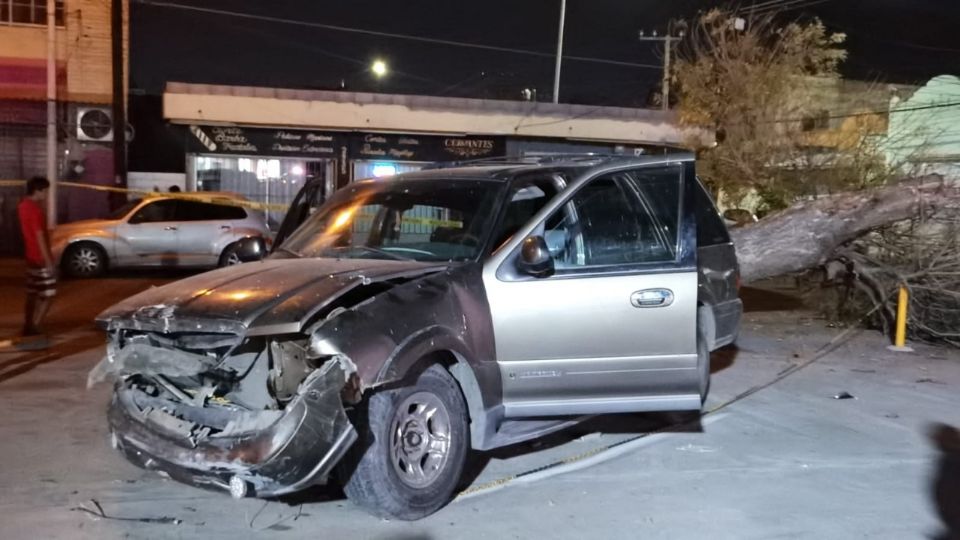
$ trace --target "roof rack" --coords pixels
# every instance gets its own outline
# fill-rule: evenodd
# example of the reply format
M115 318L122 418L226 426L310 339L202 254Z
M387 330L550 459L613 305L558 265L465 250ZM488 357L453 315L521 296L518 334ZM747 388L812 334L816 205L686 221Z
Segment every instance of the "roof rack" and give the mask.
M564 153L562 154L554 154L519 156L502 156L469 160L445 162L438 162L428 165L423 169L437 169L489 165L534 165L552 163L563 161L593 161L606 159L633 157L621 154L593 153Z

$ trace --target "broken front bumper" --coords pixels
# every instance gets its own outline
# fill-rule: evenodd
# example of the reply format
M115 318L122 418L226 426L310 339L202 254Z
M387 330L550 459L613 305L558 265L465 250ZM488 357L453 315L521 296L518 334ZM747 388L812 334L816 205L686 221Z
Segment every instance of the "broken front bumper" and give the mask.
M336 362L331 362L310 375L302 384L296 398L290 402L279 419L260 430L228 436L209 436L196 441L150 422L147 418L150 411L141 409L135 401L133 391L119 383L109 409L108 416L113 442L130 461L144 468L163 471L176 480L201 487L228 489L235 497L250 494L260 497L275 496L296 492L317 483L322 483L353 442L357 436L343 409L340 394L344 384L344 372Z

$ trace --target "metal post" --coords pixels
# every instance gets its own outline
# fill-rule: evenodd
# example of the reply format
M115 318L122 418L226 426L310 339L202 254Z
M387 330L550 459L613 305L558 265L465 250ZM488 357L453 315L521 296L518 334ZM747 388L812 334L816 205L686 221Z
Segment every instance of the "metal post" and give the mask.
M46 0L47 24L47 152L46 175L50 185L47 203L47 220L48 228L53 229L57 224L57 139L57 107L56 84L56 37L55 0Z
M909 298L907 287L901 284L899 288L897 312L895 333L894 344L887 348L893 351L902 352L912 352L913 349L905 345Z
M125 91L125 77L123 47L123 0L112 0L111 7L111 46L112 68L112 120L114 168L114 187L127 188L126 130L125 105L126 98ZM122 197L121 200L112 201L117 205L122 204Z
M669 110L670 77L671 50L672 36L668 35L665 41L665 48L664 63L662 85L662 110Z
M672 58L672 42L681 40L684 34L681 30L678 36L673 36L668 30L668 34L662 37L658 36L655 30L652 36L645 36L642 29L639 34L640 41L662 41L664 44L664 58L661 93L661 108L664 110L669 110L670 79L670 69Z
M562 59L563 38L565 22L565 10L566 0L561 0L561 4L559 24L559 28L555 68L553 92L553 103L559 103L560 78Z

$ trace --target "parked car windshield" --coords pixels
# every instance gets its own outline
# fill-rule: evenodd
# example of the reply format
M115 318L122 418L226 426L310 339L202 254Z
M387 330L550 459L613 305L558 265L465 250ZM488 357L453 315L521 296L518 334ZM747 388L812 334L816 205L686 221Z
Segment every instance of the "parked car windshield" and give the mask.
M128 202L110 213L109 219L114 220L120 219L124 217L135 207L143 200L141 199L135 199Z
M477 258L495 218L494 209L503 186L499 182L476 180L386 180L361 183L339 192L293 233L280 250L304 257L370 258L428 261L472 260Z

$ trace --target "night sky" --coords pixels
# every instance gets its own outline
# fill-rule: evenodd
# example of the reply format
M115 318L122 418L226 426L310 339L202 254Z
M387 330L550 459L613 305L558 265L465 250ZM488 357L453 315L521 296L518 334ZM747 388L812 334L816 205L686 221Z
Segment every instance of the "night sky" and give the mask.
M166 81L324 89L338 89L520 100L523 88L535 88L541 101L551 100L554 58L422 43L183 10L131 1L131 119L139 134L131 146L131 166L143 170L182 170L182 150L163 124L159 99ZM538 51L552 56L556 43L560 0L407 1L341 0L170 0L176 3L278 18ZM832 30L846 32L849 58L841 69L846 77L879 81L921 83L943 73L960 74L960 0L777 0L799 3L799 8L781 14L786 19L819 16ZM564 60L560 101L596 105L646 106L660 82L661 45L637 41L638 29L663 31L669 19L689 18L718 3L700 0L567 0L564 54L650 65L633 67ZM374 58L384 58L392 73L379 82L369 73L369 65Z
M161 93L165 80L323 89L339 88L342 83L350 90L518 99L523 87L537 88L542 101L551 98L553 59L361 35L147 5L131 0L131 86L151 94ZM172 0L181 3L236 12L539 51L554 52L560 0L409 1L228 0ZM789 17L819 16L831 29L847 32L850 58L844 68L845 76L897 82L918 82L943 73L960 73L960 0L831 0L785 13ZM661 53L657 44L639 42L636 38L639 28L663 30L669 19L687 17L716 3L693 0L568 0L564 53L644 64L652 68L616 66L565 60L560 100L592 104L643 105L658 82ZM393 73L378 83L367 70L374 57L385 58Z

